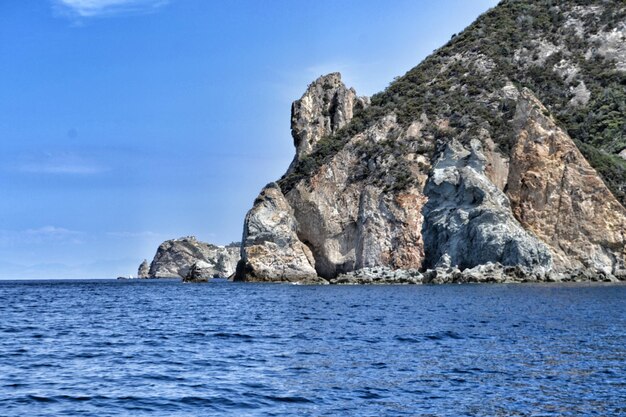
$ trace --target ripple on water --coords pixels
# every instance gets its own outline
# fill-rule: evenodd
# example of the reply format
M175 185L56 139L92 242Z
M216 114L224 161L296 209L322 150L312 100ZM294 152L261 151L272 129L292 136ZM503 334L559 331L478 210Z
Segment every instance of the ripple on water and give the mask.
M548 292L543 285L498 286L494 285L355 287L315 287L224 283L188 286L170 280L145 282L84 281L39 283L0 282L0 406L0 416L60 415L135 416L204 415L273 416L420 415L449 416L538 415L547 416L620 415L626 413L626 331L626 285L553 285Z

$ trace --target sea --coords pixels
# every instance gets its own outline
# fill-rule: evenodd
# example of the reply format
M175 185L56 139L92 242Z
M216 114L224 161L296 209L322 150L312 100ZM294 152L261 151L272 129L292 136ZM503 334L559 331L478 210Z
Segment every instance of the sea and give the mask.
M320 286L238 283L217 280L204 284L184 284L175 280L54 280L46 281L0 281L0 416L483 416L626 416L626 284L483 284L403 286Z

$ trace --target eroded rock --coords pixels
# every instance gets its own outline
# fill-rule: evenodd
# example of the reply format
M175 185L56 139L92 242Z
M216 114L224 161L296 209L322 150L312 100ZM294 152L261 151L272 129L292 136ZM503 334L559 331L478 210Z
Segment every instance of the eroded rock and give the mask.
M198 261L190 267L187 273L183 278L183 282L207 282L211 277L207 276L204 272L205 266L203 265L198 265Z
M453 139L447 145L433 166L432 175L424 191L429 200L424 207L424 222L423 233L426 249L426 267L435 266L443 255L449 257L448 263L464 269L491 262L498 262L505 265L519 265L529 268L542 268L549 271L552 262L549 249L534 236L523 229L512 213L508 199L485 175L486 159L482 151L482 144L476 140L472 140L469 150Z
M351 120L355 111L366 107L369 103L369 97L358 97L353 88L347 88L341 80L341 74L337 72L320 77L309 85L303 96L292 104L291 113L291 129L296 151L295 160L300 159L311 152L319 140L336 132Z
M143 278L141 279L149 278L149 272L150 266L147 260L145 258L142 263L140 265L138 269L138 278Z
M507 194L511 201L513 211L524 227L531 231L550 246L558 270L589 268L611 274L624 267L626 256L626 209L617 201L585 159L567 133L560 129L541 104L529 90L523 90L518 102L514 124L516 131L516 140L512 151Z
M193 236L164 241L159 247L150 267L149 278L167 278L178 277L185 278L189 273L192 266L196 269L194 273L196 277L210 278L215 277L228 277L234 273L239 257L240 247L239 243L226 246L218 246L199 241Z
M296 232L297 226L292 210L279 187L276 183L271 183L265 187L254 203L253 207L248 213L245 220L240 261L238 265L235 280L246 281L322 282L315 270L315 260L308 246L298 239Z

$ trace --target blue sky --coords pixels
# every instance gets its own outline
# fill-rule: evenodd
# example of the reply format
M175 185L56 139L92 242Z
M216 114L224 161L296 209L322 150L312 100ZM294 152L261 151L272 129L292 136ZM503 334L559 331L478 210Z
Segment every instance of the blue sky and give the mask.
M490 0L371 1L367 0L300 1L114 0L0 0L0 144L0 278L102 278L133 274L142 258L152 258L160 241L192 234L203 240L223 244L240 239L244 215L263 185L281 176L294 155L289 126L290 105L317 76L340 70L347 85L368 96L385 88L394 77L405 73L498 1Z

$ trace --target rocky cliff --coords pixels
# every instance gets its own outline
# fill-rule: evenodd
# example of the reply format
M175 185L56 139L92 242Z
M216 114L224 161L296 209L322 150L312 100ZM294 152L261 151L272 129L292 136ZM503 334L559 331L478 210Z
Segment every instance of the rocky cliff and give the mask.
M626 165L620 155L626 147L625 120L626 51L624 47L626 4L622 1L549 1L507 0L498 5L416 67L371 99L361 98L334 73L318 78L292 106L292 133L297 154L284 177L264 188L246 217L237 280L274 281L337 282L337 277L359 276L358 271L383 271L383 276L397 276L388 271L444 271L455 281L480 281L484 271L501 271L505 275L545 280L576 276L625 279L626 247ZM426 282L437 281L430 272Z
M179 277L191 280L205 280L215 277L229 277L234 273L239 258L240 244L233 244L226 246L218 246L200 241L191 236L164 241L159 247L154 258L151 263L147 274L147 278L164 278Z

